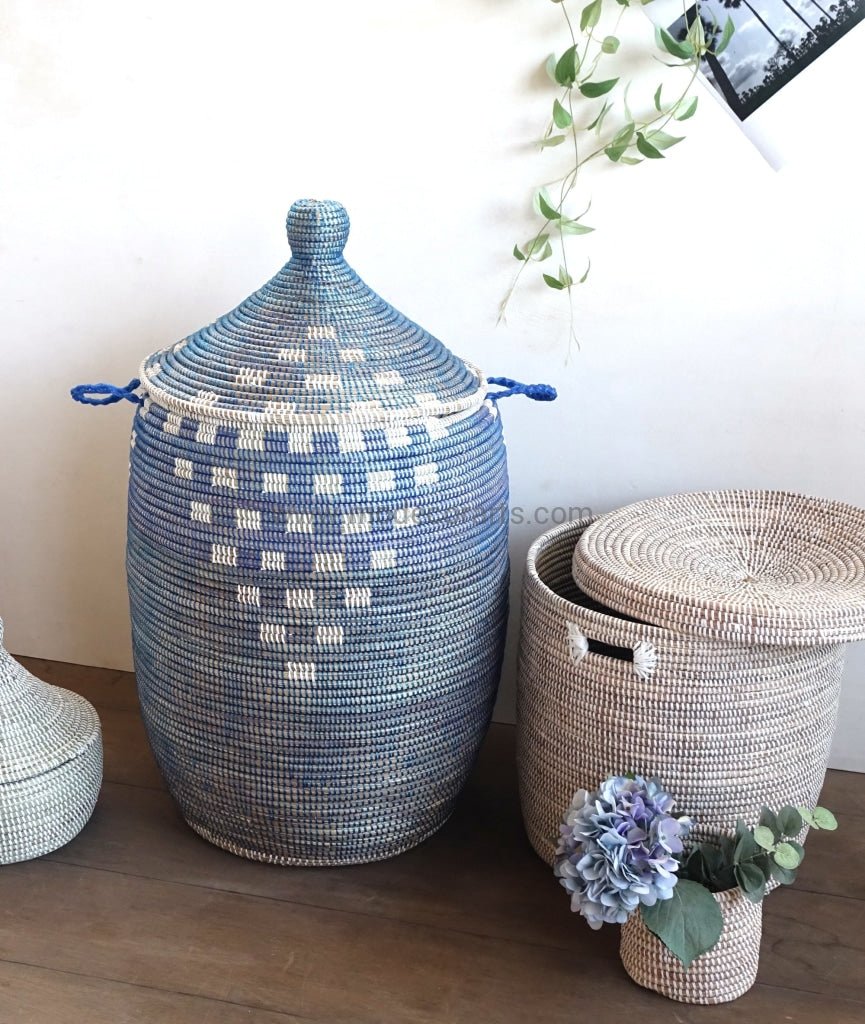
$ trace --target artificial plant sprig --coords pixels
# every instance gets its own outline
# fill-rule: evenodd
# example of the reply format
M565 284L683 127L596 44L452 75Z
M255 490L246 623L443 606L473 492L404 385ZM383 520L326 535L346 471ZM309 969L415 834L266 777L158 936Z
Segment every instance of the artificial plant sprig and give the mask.
M729 16L723 28L704 20L697 5L682 39L676 39L666 30L658 27L654 37L668 67L691 69L687 84L670 102L664 99L664 81L656 87L650 112L636 116L628 100L632 81L606 71L608 59L622 52L618 26L632 0L591 0L581 10L577 28L565 0L553 0L563 16L570 44L561 54L552 54L546 61L546 71L556 90L550 118L539 144L542 149L566 150L569 154L563 174L536 192L534 204L538 220L536 230L526 243L513 245L512 255L521 263L500 306L499 321L503 321L510 301L529 264L543 264L558 254L558 270L554 273L541 267L542 280L550 289L568 294L571 338L575 340L573 289L586 281L592 264L587 257L582 275L576 278L570 268L568 240L595 230L583 221L591 205L587 200L580 214L569 212L585 166L602 155L615 164L636 165L646 160L664 159L664 152L684 138L665 131L672 122L684 122L695 114L698 98L689 94L703 57L708 53L718 55L726 48L733 34L733 23ZM619 8L611 32L600 33L599 26L606 9L613 3ZM652 0L635 0L633 6L643 6ZM601 101L587 111L587 102Z
M561 826L554 871L571 899L571 909L583 916L594 930L609 922L623 924L637 912L645 925L687 969L694 960L714 947L721 935L724 917L713 894L738 889L753 903L762 901L770 880L791 885L805 852L796 840L806 824L815 829L835 830L838 822L827 809L784 806L777 812L763 807L758 824L751 829L739 819L734 835L723 835L714 843L691 844L690 834L694 824L690 817L673 815L674 800L658 780L632 775L609 776L596 791L577 790Z

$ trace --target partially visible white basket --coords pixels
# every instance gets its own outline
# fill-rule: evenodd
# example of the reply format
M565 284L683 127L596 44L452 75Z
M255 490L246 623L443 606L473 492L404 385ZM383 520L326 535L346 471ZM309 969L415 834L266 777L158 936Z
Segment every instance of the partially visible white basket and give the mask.
M100 723L94 708L80 695L48 684L31 675L2 648L3 628L0 620L0 863L5 864L35 858L58 849L76 836L91 817L101 787L103 752Z
M815 805L822 785L835 724L844 647L837 643L806 647L751 646L684 635L634 621L593 603L578 588L571 577L571 562L576 544L592 519L566 524L540 537L529 551L524 580L518 687L518 769L523 814L528 835L537 853L550 864L554 860L559 822L577 788L595 789L607 775L634 772L658 777L675 798L679 811L693 816L699 824L698 836L731 829L738 815L753 824L762 806Z

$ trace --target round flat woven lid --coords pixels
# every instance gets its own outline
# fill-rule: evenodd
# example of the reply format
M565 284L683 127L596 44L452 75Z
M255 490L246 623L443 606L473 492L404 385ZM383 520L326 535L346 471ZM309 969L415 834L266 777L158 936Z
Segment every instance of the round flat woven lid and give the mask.
M293 204L286 219L291 259L271 280L233 310L187 338L148 357L141 369L142 384L156 402L182 413L221 420L288 423L330 421L343 418L396 420L457 413L479 406L486 395L479 372L454 355L441 342L392 307L367 286L342 257L349 230L348 214L338 202L301 200Z
M591 597L624 614L686 634L757 644L798 646L865 639L865 511L846 504L784 492L730 490L677 495L636 503L601 517L584 532L573 556L573 579Z
M70 691L50 685L36 678L8 654L2 646L3 629L0 621L0 785L12 783L38 776L75 758L91 741L99 726L98 716L92 706L82 697Z

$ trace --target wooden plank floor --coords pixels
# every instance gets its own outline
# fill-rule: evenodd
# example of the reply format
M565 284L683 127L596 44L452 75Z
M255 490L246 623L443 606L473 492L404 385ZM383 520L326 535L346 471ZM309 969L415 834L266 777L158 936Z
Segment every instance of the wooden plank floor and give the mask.
M22 658L35 674L86 695L102 714L106 749L105 785L92 822L77 839L52 856L0 869L0 1024L276 1024L289 1021L380 1024L497 1024L640 1020L640 1024L865 1023L865 776L831 772L822 799L839 814L840 834L812 836L796 888L777 891L767 900L761 968L757 986L734 1005L700 1008L671 1003L630 983L618 962L616 928L593 932L569 911L567 898L525 840L516 796L513 727L493 726L467 790L449 824L425 845L389 862L352 868L288 870L244 861L204 843L181 822L148 750L131 675Z

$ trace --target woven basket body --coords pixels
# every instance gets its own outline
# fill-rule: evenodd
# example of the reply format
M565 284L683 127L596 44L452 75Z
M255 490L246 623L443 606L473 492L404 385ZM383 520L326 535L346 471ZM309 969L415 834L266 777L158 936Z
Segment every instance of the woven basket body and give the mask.
M721 937L713 948L695 960L686 971L681 963L645 925L639 913L634 913L621 928L620 955L626 971L636 983L677 1001L699 1004L716 1004L734 1000L751 988L757 976L762 928L762 904L751 904L739 889L714 894L722 913L723 925Z
M55 850L72 840L89 820L96 803L102 780L103 751L99 719L91 705L79 695L37 680L2 649L2 625L0 621L0 863L4 864L36 858Z
M394 855L431 835L448 817L487 727L500 669L507 606L507 470L499 420L480 375L371 292L341 258L348 220L338 204L297 203L288 217L293 259L267 286L212 326L146 361L141 373L148 399L134 420L129 501L128 569L136 669L144 716L155 755L185 818L199 834L236 854L273 863L321 865L364 862Z
M608 775L632 772L658 777L676 800L676 808L697 820L697 837L732 828L739 816L754 824L763 806L815 805L823 782L835 723L844 649L838 643L813 647L747 646L692 637L641 624L594 604L579 591L571 576L571 557L589 520L567 524L541 537L530 549L524 581L518 688L518 765L523 814L529 837L538 855L550 863L554 860L559 823L577 788L595 789Z

